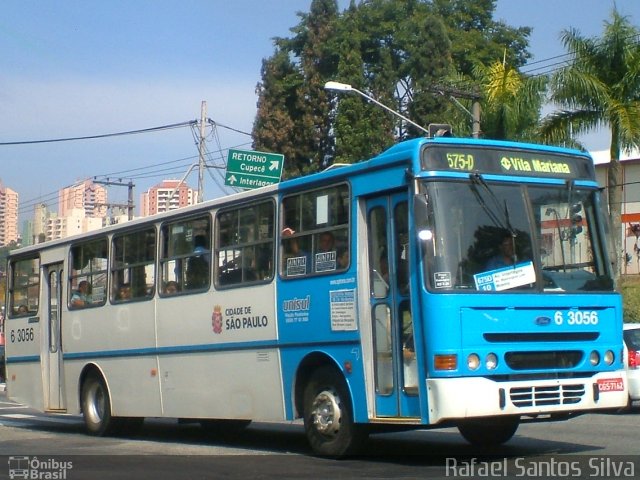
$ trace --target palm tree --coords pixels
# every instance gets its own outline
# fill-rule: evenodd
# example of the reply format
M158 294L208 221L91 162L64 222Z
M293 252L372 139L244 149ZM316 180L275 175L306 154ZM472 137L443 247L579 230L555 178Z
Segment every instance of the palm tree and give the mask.
M537 139L537 126L547 80L542 77L525 77L518 70L507 65L505 61L497 61L488 66L479 65L474 68L474 75L479 81L483 96L482 109L483 113L482 120L483 133L486 138L531 141Z
M640 146L640 32L613 8L611 22L605 22L603 38L583 38L574 28L562 33L562 42L573 57L573 62L553 75L550 86L550 100L563 109L554 112L542 120L541 133L547 142L558 144L568 141L573 142L572 136L586 133L600 127L608 127L611 132L610 160L608 176L608 196L615 254L614 275L618 279L621 262L621 209L622 169L619 161L621 151Z

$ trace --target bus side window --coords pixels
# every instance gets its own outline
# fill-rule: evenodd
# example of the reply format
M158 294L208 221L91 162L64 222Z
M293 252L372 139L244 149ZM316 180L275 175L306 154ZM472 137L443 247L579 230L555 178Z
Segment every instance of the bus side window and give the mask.
M9 316L32 315L38 311L39 289L39 280L40 262L38 257L23 259L11 262L11 276L9 280Z
M275 205L271 200L257 204L247 205L233 209L220 211L216 217L216 251L215 255L216 273L216 285L223 286L246 284L253 284L257 282L270 281L273 277L274 222L275 212Z
M210 282L211 262L211 218L207 215L164 224L161 229L160 274L159 285L163 286L160 290L161 296L195 292L208 288ZM167 285L174 285L170 292L166 291Z
M141 300L153 296L155 281L156 232L153 227L137 232L131 232L114 236L112 243L112 251L113 259L111 263L112 295L112 302L123 302L135 300Z
M346 183L332 187L324 188L285 197L282 202L281 239L281 276L289 278L310 274L328 274L347 269L350 264L349 233L349 189Z
M107 299L108 255L108 241L106 237L82 242L71 247L71 263L69 275L69 308L79 307L92 307L104 305ZM86 282L86 291L79 291L81 282ZM82 305L71 296L82 297Z

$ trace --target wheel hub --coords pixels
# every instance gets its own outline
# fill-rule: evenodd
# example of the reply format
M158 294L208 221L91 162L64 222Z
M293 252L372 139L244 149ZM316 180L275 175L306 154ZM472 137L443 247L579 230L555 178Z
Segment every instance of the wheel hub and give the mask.
M337 434L340 428L341 413L340 400L332 391L321 391L316 397L313 403L312 413L313 423L317 431L325 435L333 436Z
M87 407L88 405L88 410L87 414L91 421L95 423L99 423L102 419L104 415L105 401L104 394L100 388L94 385L90 390L88 394L89 401Z

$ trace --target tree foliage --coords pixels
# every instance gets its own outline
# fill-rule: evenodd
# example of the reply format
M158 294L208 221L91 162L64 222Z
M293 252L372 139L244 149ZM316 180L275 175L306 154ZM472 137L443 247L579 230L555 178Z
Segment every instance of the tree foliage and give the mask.
M611 22L606 22L602 38L584 38L575 28L565 31L562 37L563 43L574 60L566 67L559 70L551 79L551 100L561 108L543 119L541 131L548 142L558 144L567 142L574 143L574 136L588 132L602 126L610 127L611 134L610 161L607 181L610 213L616 257L616 278L622 265L621 228L622 172L619 158L621 150L640 146L640 46L638 42L639 30L631 25L626 17L622 16L613 8Z
M354 92L338 94L324 90L324 83L331 80L347 83L420 125L446 122L453 107L450 99L440 94L435 86L456 75L468 77L473 74L473 65L490 63L502 58L508 49L511 65L521 65L529 57L526 48L529 29L513 29L492 19L496 0L379 0L353 1L344 12L338 12L336 0L312 0L308 13L299 13L300 23L291 29L291 38L276 38L274 55L263 61L261 82L257 85L258 109L253 130L254 148L285 154L285 177L294 177L318 170L336 162L355 162L375 155L396 141L422 135L422 131L372 104Z
M533 141L537 139L539 114L545 95L546 81L544 77L528 77L524 76L514 68L504 62L496 61L487 66L477 65L474 70L474 76L478 80L483 99L483 133L486 138L522 141Z

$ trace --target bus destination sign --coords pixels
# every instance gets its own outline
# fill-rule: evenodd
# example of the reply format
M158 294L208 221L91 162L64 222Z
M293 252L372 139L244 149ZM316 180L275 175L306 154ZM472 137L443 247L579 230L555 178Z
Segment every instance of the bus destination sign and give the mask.
M423 150L422 165L425 170L451 170L456 171L527 176L558 177L570 179L593 179L594 174L593 165L587 158L583 157L520 149L502 149L449 144L445 145L430 145Z

